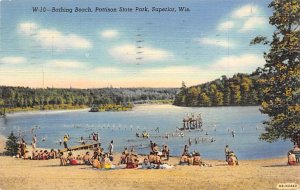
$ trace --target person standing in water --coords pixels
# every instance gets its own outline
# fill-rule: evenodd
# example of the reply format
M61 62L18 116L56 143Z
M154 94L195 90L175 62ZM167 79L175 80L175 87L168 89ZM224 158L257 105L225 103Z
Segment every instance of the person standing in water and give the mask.
M232 130L232 135L233 139L235 136L235 132L236 131Z
M113 152L113 141L112 139L108 148L109 154L112 154Z
M185 145L184 150L182 154L183 155L188 155L188 150L189 152L188 147L188 145Z
M68 140L68 136L66 134L63 139L64 148L68 149L68 145L67 144Z
M230 151L229 147L227 144L225 147L224 153L225 151L225 156L226 162L228 162Z
M33 137L32 141L34 142L32 143L37 143L37 138L36 133Z

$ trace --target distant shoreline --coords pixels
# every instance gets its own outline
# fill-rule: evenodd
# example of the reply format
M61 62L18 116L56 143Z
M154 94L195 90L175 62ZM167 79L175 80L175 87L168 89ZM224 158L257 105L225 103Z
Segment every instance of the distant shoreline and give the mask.
M9 116L13 115L26 114L33 114L38 113L42 114L47 113L55 113L68 112L72 112L85 111L85 110L87 111L91 108L84 108L80 109L64 109L48 110L36 110L20 111L6 113L6 115L11 115Z
M92 108L86 106L86 107L81 108L69 109L47 109L43 110L39 109L35 109L25 110L27 109L21 110L21 109L17 111L10 111L6 112L6 115L11 115L22 114L29 113L27 114L38 113L48 113L63 112L67 112L86 111L84 110L88 111ZM178 107L182 107L181 106L177 106L172 104L160 103L149 103L147 104L135 104L132 110L136 107L148 106L152 106L167 105ZM109 111L99 111L102 112L111 112ZM113 112L115 111L110 111ZM130 109L129 111L131 111Z

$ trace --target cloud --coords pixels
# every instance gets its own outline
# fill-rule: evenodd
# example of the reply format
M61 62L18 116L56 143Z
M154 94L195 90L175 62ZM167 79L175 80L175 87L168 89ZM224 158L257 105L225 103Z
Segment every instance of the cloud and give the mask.
M227 21L220 23L218 27L218 30L221 31L226 31L232 29L234 26L234 22L232 21Z
M234 56L229 56L220 58L220 59L207 68L209 70L218 72L219 71L225 74L229 75L237 73L248 73L254 71L257 67L262 66L263 66L265 62L262 56L258 56L254 54L242 54L244 55Z
M75 34L65 34L57 30L43 28L36 24L31 22L24 22L26 23L21 23L19 26L19 31L21 34L26 36L32 39L36 42L40 44L43 48L48 48L54 50L59 50L57 51L72 49L88 49L92 47L92 45L90 41L82 37Z
M157 76L157 74L161 74L167 76L174 75L174 74L178 76L178 74L184 74L184 75L188 73L191 74L195 74L201 72L201 70L192 66L169 66L171 67L156 68L146 69L141 72L142 75L148 75Z
M251 17L245 21L242 27L242 28L238 31L243 32L255 29L261 28L261 27L266 25L267 23L266 19L262 17Z
M8 57L2 57L0 60L0 64L8 64L13 65L25 63L27 62L26 58L22 57L14 56L10 56Z
M210 38L200 38L196 40L198 42L205 45L209 45L216 46L224 48L231 48L235 46L235 44L231 42L229 42L229 40L218 39Z
M113 39L118 37L119 36L119 32L117 30L109 29L110 30L105 30L100 33L101 37L107 39Z
M39 27L37 24L30 22L24 22L26 23L21 23L19 26L19 31L26 35L31 35L36 34Z
M56 68L69 69L77 69L84 68L84 64L81 62L73 60L51 60L46 63L47 66Z
M227 31L232 29L233 28L237 28L238 33L239 32L246 32L255 29L260 29L264 26L268 24L266 19L261 8L256 5L247 4L234 10L230 13L230 20L220 23L217 28L218 31Z
M109 50L109 54L115 59L123 63L129 64L144 63L154 62L158 61L162 61L172 57L172 53L169 52L165 50L153 48L151 47L145 47L141 49L137 49L136 46L129 44L125 44L127 45L116 46Z
M94 71L100 74L117 74L121 72L122 71L118 68L114 67L98 67L94 69Z
M241 18L246 17L257 14L258 12L259 14L259 8L257 6L248 4L246 5L245 5L233 11L234 12L230 15L234 18Z

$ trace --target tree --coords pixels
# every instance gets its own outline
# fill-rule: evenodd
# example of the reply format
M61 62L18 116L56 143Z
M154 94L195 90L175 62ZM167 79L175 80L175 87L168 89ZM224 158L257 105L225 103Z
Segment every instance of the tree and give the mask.
M234 105L240 105L241 100L241 96L240 87L239 85L231 84L230 86L231 96L230 94L231 100L231 104Z
M211 101L209 97L208 95L207 97L207 94L203 92L203 93L200 94L199 99L199 105L202 106L211 106Z
M218 91L217 86L216 84L211 84L209 87L209 92L211 101L214 106L219 106L223 105L223 93Z
M223 93L223 104L227 106L230 105L230 92L229 83L227 78L224 74L222 77Z
M6 148L5 146L6 151L5 154L11 156L12 156L16 155L18 151L18 146L17 139L16 135L15 137L12 131L6 142Z
M241 101L243 105L246 105L250 103L251 101L252 96L251 96L252 94L250 93L252 85L252 81L249 77L245 76L242 77L241 89L241 93L242 99Z
M260 139L272 142L281 139L288 139L293 140L294 135L300 133L300 109L299 105L300 81L300 67L299 58L300 52L299 48L300 34L299 26L300 20L300 4L299 0L275 0L270 3L269 7L274 11L268 22L275 27L272 42L267 41L266 38L259 36L252 40L251 44L263 43L264 44L269 44L271 48L268 53L264 53L266 63L263 68L259 70L261 77L259 81L263 89L262 91L263 95L261 106L261 112L268 115L269 119L264 122L266 132L261 134Z
M198 102L198 97L201 91L199 87L194 87L194 86L192 87L187 90L186 99L186 105L189 106L197 106Z
M184 81L182 81L182 88L181 86L180 91L176 96L174 101L174 105L185 106L186 106L186 99L187 89L186 85Z

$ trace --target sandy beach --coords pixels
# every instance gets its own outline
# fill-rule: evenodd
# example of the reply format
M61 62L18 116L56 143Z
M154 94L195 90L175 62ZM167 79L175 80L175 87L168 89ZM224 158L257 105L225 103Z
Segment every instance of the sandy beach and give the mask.
M128 169L102 170L94 169L90 166L81 165L75 166L59 166L59 159L51 160L25 160L4 156L0 156L0 190L15 189L109 189L155 189L159 188L168 189L249 189L276 189L277 183L293 183L300 184L300 166L289 167L286 163L286 158L280 158L256 160L241 160L239 166L231 167L221 160L203 160L213 165L212 167L189 166L176 166L172 169L168 170L154 170ZM172 157L168 163L174 165L178 163L179 157ZM114 163L117 162L120 154L116 154ZM139 156L141 161L143 156Z

